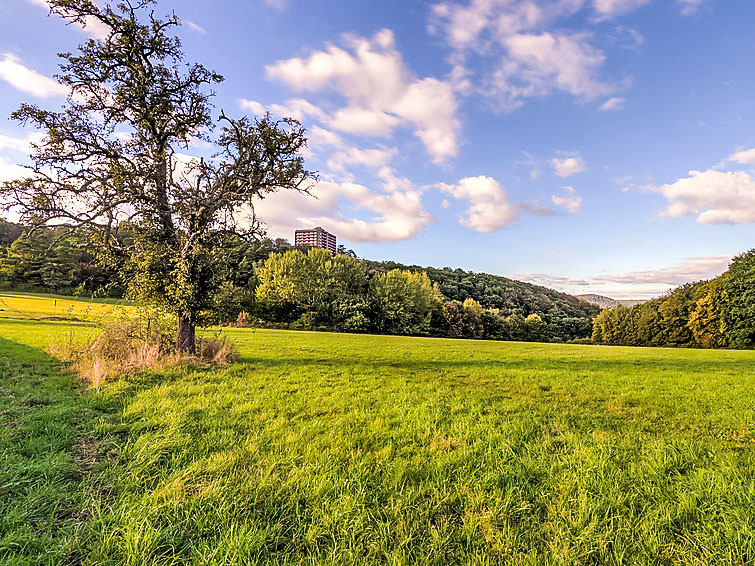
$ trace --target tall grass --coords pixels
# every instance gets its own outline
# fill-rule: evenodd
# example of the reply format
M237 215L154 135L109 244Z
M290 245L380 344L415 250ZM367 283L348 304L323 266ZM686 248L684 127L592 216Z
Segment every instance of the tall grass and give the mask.
M158 371L184 364L204 363L219 366L226 365L238 360L238 351L234 344L219 332L212 336L199 336L196 342L196 354L190 355L176 351L174 336L151 324L147 318L135 320L123 320L106 324L98 333L84 340L77 340L72 332L66 339L53 344L48 348L48 352L66 361L72 362L73 367L79 376L95 387L100 387L105 380L121 375L148 369Z

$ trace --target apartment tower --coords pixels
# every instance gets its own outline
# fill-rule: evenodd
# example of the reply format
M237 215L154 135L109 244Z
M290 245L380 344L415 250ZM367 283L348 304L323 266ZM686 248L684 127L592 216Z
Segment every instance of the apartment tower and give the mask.
M336 236L326 231L319 226L313 229L295 230L295 246L313 247L325 249L335 254L337 249L336 240Z

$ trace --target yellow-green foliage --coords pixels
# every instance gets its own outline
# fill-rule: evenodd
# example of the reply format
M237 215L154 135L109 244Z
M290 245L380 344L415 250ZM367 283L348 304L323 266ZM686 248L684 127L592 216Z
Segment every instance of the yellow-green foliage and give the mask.
M0 495L0 560L13 564L421 564L748 564L755 555L755 352L563 345L239 329L227 331L240 350L240 362L224 368L175 368L132 375L103 386L99 391L76 394L40 351L54 332L88 332L84 325L0 319Z
M377 314L375 323L380 331L391 333L422 334L429 330L432 313L442 308L443 297L437 285L432 283L426 273L394 269L384 273L375 273L370 281L370 296Z

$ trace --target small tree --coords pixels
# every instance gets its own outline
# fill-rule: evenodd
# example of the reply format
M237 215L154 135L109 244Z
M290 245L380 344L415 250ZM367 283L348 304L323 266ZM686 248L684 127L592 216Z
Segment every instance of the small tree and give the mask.
M370 281L369 293L374 312L376 329L381 332L397 334L426 334L429 330L433 312L442 310L443 297L437 285L432 283L425 272L414 272L395 269L385 273L375 273Z
M5 208L18 210L24 222L35 226L59 224L74 227L85 225L97 227L96 243L126 256L134 273L132 289L143 298L163 302L177 317L177 346L181 351L195 352L195 323L201 310L207 304L213 284L211 249L229 231L248 237L254 232L254 221L242 228L237 211L245 204L252 210L254 198L279 189L306 190L310 173L305 170L300 152L306 142L302 126L294 120L231 118L221 111L216 135L210 88L224 78L199 64L185 62L179 39L170 33L181 24L175 14L162 20L153 14L154 0L124 0L113 6L86 0L49 0L51 12L70 22L81 24L94 19L108 30L104 40L91 39L74 53L62 53L58 81L72 91L59 113L24 104L12 115L14 119L41 129L46 136L34 149L29 177L4 184L0 192ZM206 159L181 155L196 139L213 145ZM129 227L128 247L113 235L124 220Z

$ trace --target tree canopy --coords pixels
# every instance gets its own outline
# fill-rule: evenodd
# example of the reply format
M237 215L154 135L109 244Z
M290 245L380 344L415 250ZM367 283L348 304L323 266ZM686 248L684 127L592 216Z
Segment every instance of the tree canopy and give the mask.
M24 103L11 117L43 131L44 139L34 146L29 177L5 183L0 191L4 206L18 212L23 222L33 226L92 227L92 243L128 258L132 273L132 293L148 300L158 299L177 315L177 346L182 350L194 350L194 328L200 311L207 305L215 282L210 251L229 232L248 238L257 227L253 217L254 199L280 189L305 190L312 174L305 169L300 151L306 144L304 128L292 119L229 117L222 111L216 114L212 105L213 89L224 77L202 65L185 61L179 38L173 34L181 23L175 15L156 17L153 0L124 0L114 5L82 0L49 0L51 12L70 22L96 21L108 30L104 39L90 39L74 53L62 53L58 81L70 89L68 99L58 112ZM198 140L213 148L196 157L186 154ZM115 237L122 224L126 225L130 238ZM240 212L245 210L249 219L244 221Z

